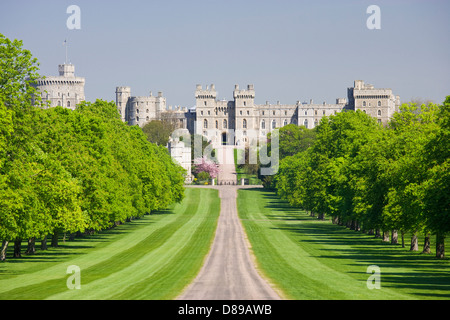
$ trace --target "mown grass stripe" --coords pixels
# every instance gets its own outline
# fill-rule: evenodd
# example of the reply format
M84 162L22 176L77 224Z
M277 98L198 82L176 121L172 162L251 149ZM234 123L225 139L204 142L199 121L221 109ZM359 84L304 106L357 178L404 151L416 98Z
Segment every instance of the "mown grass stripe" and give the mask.
M147 248L145 252L136 259L129 259L130 263L123 266L123 268L109 272L103 276L83 285L82 290L76 291L72 291L66 290L60 294L49 297L49 299L110 299L118 292L122 291L135 282L140 280L146 277L148 273L152 272L153 268L158 268L164 265L170 251L180 246L176 239L176 234L184 232L185 226L195 220L194 214L198 209L199 200L203 197L203 193L189 192L182 206L178 206L173 209L173 214L177 216L177 220L154 233L147 238L150 242L141 242L141 245ZM134 292L128 299L132 299L138 293Z
M300 299L403 299L412 297L400 292L385 288L381 291L367 289L366 282L368 276L365 272L367 265L351 260L352 265L348 265L349 260L329 258L341 250L356 249L345 240L344 247L340 244L336 245L334 241L322 243L315 238L316 234L303 233L302 230L315 230L326 227L328 233L331 229L338 230L336 226L326 221L321 222L308 217L303 213L289 207L270 192L262 190L239 190L238 199L238 210L248 236L260 267L267 276L286 293L289 298ZM348 236L347 230L343 236ZM350 234L356 237L355 233Z
M160 246L177 230L190 218L191 213L197 211L198 205L198 198L200 191L189 189L187 199L181 206L178 206L176 215L170 214L164 217L157 217L156 221L142 227L141 232L148 229L151 233L141 241L131 246L123 245L127 248L117 252L108 258L97 263L91 265L87 268L82 268L82 281L85 285L100 278L119 271L142 258L147 252ZM57 277L50 280L44 275L41 280L38 273L34 275L34 284L23 286L18 285L15 289L5 291L0 293L0 299L44 299L55 294L68 291L66 284L67 275L61 270ZM72 261L68 260L60 265L67 267ZM95 251L88 254L95 255ZM91 259L96 261L96 256ZM165 224L166 220L171 222Z
M191 282L199 271L212 243L217 224L218 217L220 212L220 201L217 195L217 190L209 189L208 193L216 193L214 197L210 196L203 201L198 201L202 203L194 216L199 216L196 224L195 229L190 230L191 233L186 242L178 243L179 247L171 258L167 260L165 264L161 265L152 273L147 277L138 282L134 283L118 294L110 298L113 299L151 299L156 300L173 299L179 294L181 290Z

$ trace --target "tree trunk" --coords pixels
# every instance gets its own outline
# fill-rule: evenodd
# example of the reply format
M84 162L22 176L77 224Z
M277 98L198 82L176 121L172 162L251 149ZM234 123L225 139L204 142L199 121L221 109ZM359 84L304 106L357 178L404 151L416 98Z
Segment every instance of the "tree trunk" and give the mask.
M378 229L376 229L375 234L375 238L380 238L381 237L380 230Z
M3 240L2 243L0 254L0 261L5 261L6 259L7 248L9 243L9 241L5 240Z
M383 242L389 242L389 231L383 231Z
M321 212L318 216L318 220L324 220L324 214L322 213Z
M334 224L338 224L339 221L338 216L334 216L332 219L332 223Z
M47 244L47 234L41 241L41 250L46 250L48 249Z
M374 235L375 234L373 229L369 229L367 233L369 235Z
M396 230L392 230L391 235L391 244L398 244L398 231Z
M402 248L405 248L405 244L404 235L405 234L404 231L401 231L401 238Z
M410 251L418 251L418 238L416 234L414 233L411 238L411 242Z
M445 257L445 235L439 232L436 235L436 258L440 259L444 259Z
M54 247L58 247L58 237L59 235L57 231L56 230L52 236L51 246Z
M14 258L21 258L21 247L22 239L16 239L14 242Z
M34 253L36 252L35 245L35 239L34 237L29 239L28 238L28 243L26 252L25 253L25 254L30 255L36 254Z
M422 253L427 253L427 254L431 253L430 242L430 235L431 234L427 233L424 240L424 245Z

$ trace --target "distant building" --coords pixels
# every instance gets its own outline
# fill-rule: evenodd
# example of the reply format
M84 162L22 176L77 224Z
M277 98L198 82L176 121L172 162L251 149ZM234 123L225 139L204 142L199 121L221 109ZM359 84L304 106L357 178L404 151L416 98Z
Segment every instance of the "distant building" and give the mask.
M129 124L142 126L149 121L155 120L170 119L176 123L178 128L185 128L192 134L202 135L212 142L213 146L224 145L245 145L267 135L271 131L289 124L303 125L307 128L313 128L318 125L323 117L332 115L347 110L361 110L375 118L379 123L386 124L395 111L397 111L400 104L400 96L394 96L391 89L377 89L372 85L366 84L361 80L356 80L353 87L347 89L347 98L337 98L335 104L316 104L311 100L307 103L298 101L294 104L268 104L258 105L254 103L255 95L254 85L248 85L246 89L241 89L236 84L233 93L233 100L217 100L217 94L214 84L205 88L197 84L195 93L196 105L195 109L178 108L174 110L168 110L161 92L159 92L157 97L131 97L130 87L116 87L116 103L123 120Z
M75 76L75 66L71 64L63 64L58 66L59 76L50 76L39 79L36 83L35 86L39 91L43 102L48 101L49 103L49 107L61 106L66 108L75 109L76 105L85 100L84 88L85 82L85 78Z

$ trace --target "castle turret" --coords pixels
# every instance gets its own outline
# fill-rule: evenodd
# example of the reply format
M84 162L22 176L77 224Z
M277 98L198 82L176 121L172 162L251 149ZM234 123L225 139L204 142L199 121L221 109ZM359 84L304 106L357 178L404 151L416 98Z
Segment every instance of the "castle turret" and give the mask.
M249 142L252 137L249 136L254 130L257 126L258 111L254 107L255 92L253 84L249 84L246 89L239 89L239 85L235 85L235 89L233 93L234 98L235 112L235 120L236 140L239 144L244 143L245 144Z
M70 64L63 64L58 66L59 76L66 77L74 77L75 75L75 69L74 65Z
M129 87L124 86L120 87L116 87L116 105L120 114L122 121L128 121L128 116L127 107L128 101L131 96L131 88Z
M211 117L215 112L216 102L216 98L217 94L213 83L210 88L208 85L204 90L199 83L196 87L195 97L196 99L196 117L197 119L195 131L196 133L201 135L208 136L208 130L215 128Z

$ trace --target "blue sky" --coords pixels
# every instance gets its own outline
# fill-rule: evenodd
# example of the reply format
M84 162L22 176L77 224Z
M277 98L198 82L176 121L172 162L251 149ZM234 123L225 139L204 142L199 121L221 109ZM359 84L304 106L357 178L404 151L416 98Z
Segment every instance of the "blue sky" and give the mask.
M404 102L415 98L428 99L441 103L450 92L450 1L439 0L418 1L412 0L366 1L362 0L270 1L265 0L143 1L132 0L122 1L68 1L62 0L44 1L17 0L0 2L0 32L11 38L20 39L39 61L42 75L57 75L57 65L65 61L64 38L69 42L69 60L76 66L76 75L86 77L85 98L91 102L98 98L113 101L116 86L130 86L133 95L139 96L162 91L169 105L192 107L195 103L194 93L196 84L215 84L219 99L231 99L234 85L254 84L256 93L255 103L294 103L298 100L333 103L337 97L346 97L346 90L357 78L381 88L391 88ZM381 12L381 30L370 30L366 27L367 7L372 4L379 5ZM68 5L77 4L81 10L81 30L69 30L66 25Z

